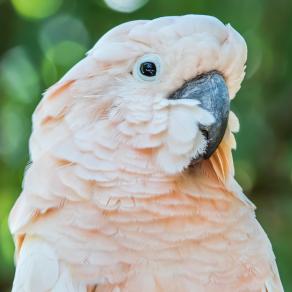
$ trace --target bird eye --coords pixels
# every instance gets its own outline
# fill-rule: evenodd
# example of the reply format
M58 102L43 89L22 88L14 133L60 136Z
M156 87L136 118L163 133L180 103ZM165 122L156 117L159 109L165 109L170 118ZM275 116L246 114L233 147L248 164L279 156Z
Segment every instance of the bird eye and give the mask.
M152 77L156 75L157 71L157 69L155 63L151 62L145 62L140 65L140 70L141 74L148 77Z
M161 69L161 60L159 56L154 54L150 54L142 57L138 59L134 67L134 76L138 79L145 81L156 81L159 76Z

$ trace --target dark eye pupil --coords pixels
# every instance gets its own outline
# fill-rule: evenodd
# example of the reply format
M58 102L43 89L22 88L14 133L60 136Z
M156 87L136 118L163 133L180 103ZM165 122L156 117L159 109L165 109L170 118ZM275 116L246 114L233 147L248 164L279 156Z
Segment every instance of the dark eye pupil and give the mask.
M141 64L140 68L140 72L144 75L148 77L152 77L155 76L157 71L156 66L154 63L150 62L145 62Z

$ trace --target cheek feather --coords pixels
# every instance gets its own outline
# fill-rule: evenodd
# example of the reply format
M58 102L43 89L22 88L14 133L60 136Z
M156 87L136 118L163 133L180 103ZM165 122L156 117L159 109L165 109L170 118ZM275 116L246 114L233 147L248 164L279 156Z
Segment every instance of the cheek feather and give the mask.
M176 101L176 104L170 105L169 110L168 125L167 132L163 141L163 145L158 151L156 159L159 166L164 171L168 173L173 173L180 172L189 165L192 159L203 153L206 147L206 140L199 129L198 125L201 123L207 124L211 124L214 120L211 114L199 107L196 102L186 101L182 100L180 101Z
M120 134L120 142L130 149L137 151L145 149L152 149L149 159L154 159L157 170L172 174L179 172L188 167L192 159L203 153L206 147L206 140L199 129L199 124L209 125L214 122L213 116L208 112L201 108L197 100L189 100L185 99L177 100L156 99L146 98L142 100L138 100L123 104L123 112L126 116L117 126L117 130Z

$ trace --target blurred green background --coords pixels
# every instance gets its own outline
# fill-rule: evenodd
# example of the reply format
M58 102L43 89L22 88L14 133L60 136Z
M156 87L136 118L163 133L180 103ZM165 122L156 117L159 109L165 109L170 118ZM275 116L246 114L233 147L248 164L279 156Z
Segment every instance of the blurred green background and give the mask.
M226 23L231 23L246 39L249 51L246 77L241 90L233 102L233 109L241 121L241 131L237 135L238 149L235 153L236 176L248 195L258 206L257 216L267 232L273 244L285 290L292 291L292 93L292 1L286 0L220 0L104 0L89 0L85 1L69 0L0 0L0 291L10 291L14 271L13 258L13 244L7 226L7 216L12 205L20 191L23 172L28 159L28 139L31 128L31 115L44 90L59 79L71 66L83 57L85 52L94 44L99 37L112 27L129 20L154 18L165 15L177 15L193 13L214 15Z

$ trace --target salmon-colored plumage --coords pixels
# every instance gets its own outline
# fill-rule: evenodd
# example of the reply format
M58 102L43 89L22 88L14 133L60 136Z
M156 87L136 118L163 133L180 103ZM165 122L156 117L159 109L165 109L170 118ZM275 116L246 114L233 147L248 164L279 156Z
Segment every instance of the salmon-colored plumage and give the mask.
M224 76L231 100L235 95L243 78L246 59L246 46L244 40L230 25L226 26L212 16L188 15L177 17L166 17L148 21L135 21L118 26L101 38L87 56L45 93L33 116L33 130L30 141L31 164L25 175L22 192L10 214L10 228L16 243L16 271L13 292L72 291L113 291L142 292L171 291L274 292L283 291L270 242L255 217L254 206L245 196L235 180L231 150L236 147L233 132L239 129L237 118L231 111L224 138L214 154L208 159L188 168L190 162L206 145L204 138L198 129L198 123L212 124L214 118L193 100L168 100L167 97L185 82L203 73L216 70ZM146 54L158 54L162 61L160 79L153 83L138 81L132 73L136 60Z

